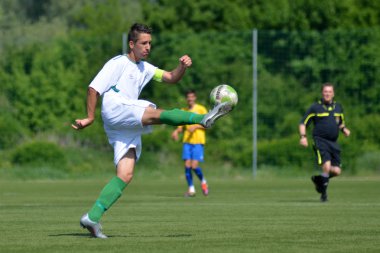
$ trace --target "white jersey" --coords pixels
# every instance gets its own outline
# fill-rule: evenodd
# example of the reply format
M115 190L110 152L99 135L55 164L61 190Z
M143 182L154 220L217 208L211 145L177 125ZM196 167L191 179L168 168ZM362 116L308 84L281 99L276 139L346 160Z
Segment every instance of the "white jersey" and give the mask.
M151 126L143 126L141 120L146 107L151 106L156 107L153 103L143 100L137 100L142 90L153 77L157 68L151 64L144 61L137 63L130 60L127 56L119 55L108 61L94 79L89 86L96 90L103 97L102 106L102 117L105 131L107 135L109 142L114 148L114 162L116 166L120 160L131 147L136 149L137 160L140 156L141 152L141 134L151 132Z
M94 88L100 95L110 91L110 89L116 90L122 96L127 99L137 100L142 90L151 79L152 79L157 68L151 64L145 61L141 61L137 64L124 55L120 55L113 58L107 62L91 83L90 87Z

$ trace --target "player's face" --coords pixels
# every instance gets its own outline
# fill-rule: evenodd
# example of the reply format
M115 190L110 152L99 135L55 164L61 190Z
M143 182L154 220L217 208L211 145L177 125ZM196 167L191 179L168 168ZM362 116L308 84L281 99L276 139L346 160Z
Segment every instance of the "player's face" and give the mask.
M130 41L130 45L131 51L132 51L136 61L138 61L142 59L146 59L148 56L150 52L151 47L151 43L152 39L151 40L151 35L146 33L140 33L136 42Z
M334 91L333 87L329 86L325 86L322 91L322 96L324 100L324 101L329 103L332 102L332 101L334 97Z
M188 106L190 107L194 105L196 100L196 95L194 93L190 93L188 94L187 94L186 98Z

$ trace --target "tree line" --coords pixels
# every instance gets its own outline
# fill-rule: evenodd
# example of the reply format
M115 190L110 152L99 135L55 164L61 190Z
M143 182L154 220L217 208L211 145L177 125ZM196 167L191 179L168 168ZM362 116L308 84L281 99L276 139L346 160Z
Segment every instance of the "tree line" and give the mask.
M380 122L380 89L376 86L380 79L380 52L378 44L380 33L380 2L360 0L330 1L287 0L267 1L168 0L144 1L130 0L66 1L34 0L3 0L0 4L0 91L0 152L7 152L29 140L37 138L43 133L61 140L73 139L78 147L103 148L107 146L98 109L97 122L80 134L72 133L69 123L85 114L85 100L87 86L106 61L122 51L121 35L135 22L145 23L153 27L153 47L149 61L155 65L168 70L175 67L180 56L187 53L191 56L194 64L179 84L168 89L165 85L153 81L142 93L142 97L153 101L163 108L183 107L185 103L183 95L187 89L197 89L199 101L209 107L208 95L212 88L221 83L227 83L235 87L239 94L239 104L233 112L208 132L208 156L246 168L250 168L252 160L252 28L258 29L258 82L259 86L258 115L259 164L282 167L292 166L303 167L310 163L310 152L299 148L297 128L301 115L311 103L318 99L321 83L328 81L336 85L337 98L344 106L347 120L353 131L351 140L342 140L343 148L351 158L350 168L354 170L357 162L369 153L379 152L380 134L374 130ZM166 145L172 127L158 127L152 135L146 137L145 150L158 153L167 148L177 153L177 144Z

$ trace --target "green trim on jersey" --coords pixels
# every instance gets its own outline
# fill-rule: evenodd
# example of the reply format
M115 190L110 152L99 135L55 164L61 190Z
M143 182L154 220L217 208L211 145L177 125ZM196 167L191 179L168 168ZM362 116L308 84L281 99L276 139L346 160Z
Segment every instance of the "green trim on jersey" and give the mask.
M155 72L153 78L153 80L160 82L162 82L162 81L164 70L162 70L158 68L155 70Z

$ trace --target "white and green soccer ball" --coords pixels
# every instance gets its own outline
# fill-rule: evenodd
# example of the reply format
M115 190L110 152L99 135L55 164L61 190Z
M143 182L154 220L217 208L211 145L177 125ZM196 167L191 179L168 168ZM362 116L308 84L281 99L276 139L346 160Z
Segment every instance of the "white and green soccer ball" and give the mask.
M211 91L210 96L210 101L213 106L215 106L221 103L227 102L233 107L237 105L238 101L238 96L236 90L230 86L226 84L222 84L217 86Z

